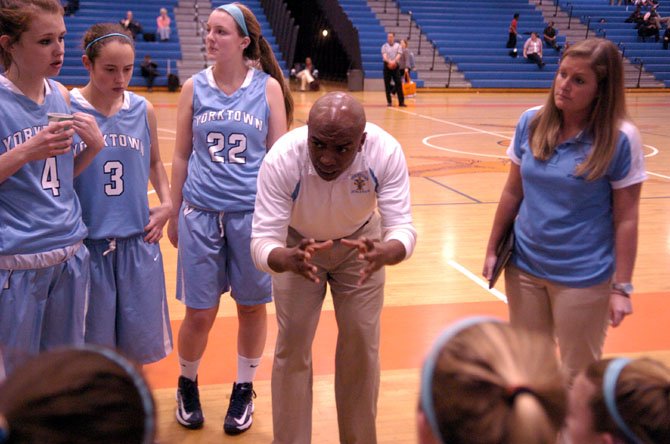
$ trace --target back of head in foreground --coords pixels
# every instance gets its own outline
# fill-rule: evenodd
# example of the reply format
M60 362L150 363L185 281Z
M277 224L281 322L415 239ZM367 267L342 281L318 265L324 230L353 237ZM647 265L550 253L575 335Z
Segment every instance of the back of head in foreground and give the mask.
M136 443L149 444L153 442L155 434L155 413L154 402L146 382L135 367L128 361L109 349L88 346L83 348L55 350L38 355L13 371L0 387L0 443L6 444L17 443Z
M554 444L564 419L566 407L565 387L554 347L547 339L525 331L514 329L510 325L491 318L467 318L452 325L441 334L427 358L423 368L418 422L420 443L477 444Z
M597 361L576 377L574 386L570 394L570 410L567 423L567 428L573 444L657 444L670 442L670 369L661 363L647 358L633 360L628 358L617 358Z

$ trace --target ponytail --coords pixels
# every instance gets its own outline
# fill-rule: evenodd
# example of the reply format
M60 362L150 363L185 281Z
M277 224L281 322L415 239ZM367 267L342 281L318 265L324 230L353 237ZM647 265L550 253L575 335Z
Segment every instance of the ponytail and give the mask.
M282 91L287 120L287 129L292 124L293 118L294 104L293 99L282 71L278 63L270 46L265 38L260 35L259 42L260 57L259 61L263 71L267 73L278 81Z

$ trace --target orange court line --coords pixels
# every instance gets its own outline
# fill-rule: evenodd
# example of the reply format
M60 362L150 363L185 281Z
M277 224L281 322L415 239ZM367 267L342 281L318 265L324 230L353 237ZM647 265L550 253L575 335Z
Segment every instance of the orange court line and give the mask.
M381 358L382 370L418 368L429 348L441 330L455 320L466 316L484 315L507 319L507 306L499 301L486 302L401 306L390 306L383 309L381 324ZM635 353L670 350L670 334L665 333L670 322L670 311L665 308L670 293L644 293L635 295L634 306L635 313L626 319L619 328L609 328L604 353L609 354ZM209 342L200 367L199 379L200 385L228 383L234 381L236 374L236 341L237 321L236 317L222 317L217 320L209 336ZM337 326L333 311L323 311L313 346L313 366L315 375L334 374L334 353L337 336ZM177 354L174 352L160 362L145 366L144 370L153 389L176 387L178 374ZM257 380L269 380L270 376L277 329L275 316L271 314L268 318L268 336L266 350L257 376ZM181 321L172 321L175 345Z

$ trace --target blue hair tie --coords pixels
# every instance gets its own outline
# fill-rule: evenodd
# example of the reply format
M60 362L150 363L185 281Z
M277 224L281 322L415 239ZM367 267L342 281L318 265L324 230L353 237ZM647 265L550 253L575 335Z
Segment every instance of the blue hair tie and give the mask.
M626 423L621 416L616 405L616 387L619 376L625 366L629 364L632 360L628 358L616 358L609 363L606 369L603 379L603 393L604 399L608 412L621 432L625 435L627 439L636 444L642 444L642 442L635 434Z
M248 31L243 13L239 7L233 3L222 5L217 8L225 11L232 16L235 21L242 30L245 36L250 36Z
M422 369L421 377L420 400L422 409L430 425L434 435L440 443L444 443L435 411L434 402L432 394L432 384L434 372L439 357L443 348L451 339L462 331L470 327L487 322L501 322L496 318L485 316L474 316L465 318L456 322L448 327L439 335L427 357Z
M85 52L94 44L101 40L111 37L123 37L130 41L132 41L130 37L124 34L120 33L110 33L105 35L104 35L97 38L88 43L85 48Z

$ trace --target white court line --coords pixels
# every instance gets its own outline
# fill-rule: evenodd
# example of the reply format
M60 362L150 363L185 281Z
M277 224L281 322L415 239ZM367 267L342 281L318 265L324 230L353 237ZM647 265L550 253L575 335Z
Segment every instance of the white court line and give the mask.
M425 115L409 111L401 110L396 110L394 107L393 110L413 115L438 122L447 124L477 132L484 134L487 134L511 140L513 137L503 135L498 133L488 131L465 125L460 124L446 120L440 119Z
M464 267L453 260L449 260L448 264L463 274L478 285L483 288L497 298L503 302L507 304L507 299L506 295L499 291L494 288L489 290L488 283Z
M431 138L444 136L447 135L453 135L453 133L446 133L442 134L437 134L426 137L422 141L423 144L435 149L460 154L472 155L474 156L495 158L502 159L509 159L509 157L505 155L498 155L478 153L468 151L460 150L438 146L433 144L429 141ZM472 132L468 134L473 134Z
M655 176L666 179L670 180L670 176L660 174L647 171L647 174Z
M402 112L429 120L447 124L470 130L478 133L491 135L509 140L513 137L503 135L499 133L492 132L460 124L446 120L440 119L409 111L399 110L392 109L397 112ZM426 141L432 137L436 137L442 135L449 135L447 134L441 134L439 135L434 135L424 138L422 142L431 148L463 154L485 157L503 158L507 158L507 156L503 156L486 154L463 151L440 147L431 144ZM644 145L642 146L647 147L653 151L644 157L651 157L656 155L660 151L656 148L649 145ZM670 177L653 172L647 171L648 174L666 179L670 179Z

